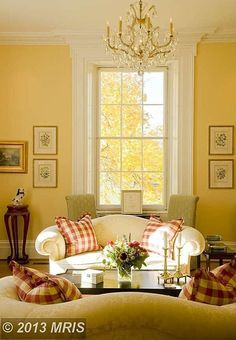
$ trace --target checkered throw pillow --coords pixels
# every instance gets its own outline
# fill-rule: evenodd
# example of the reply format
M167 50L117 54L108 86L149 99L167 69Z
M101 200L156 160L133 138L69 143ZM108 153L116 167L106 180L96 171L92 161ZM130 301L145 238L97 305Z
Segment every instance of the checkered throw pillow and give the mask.
M173 220L166 222L164 222L158 217L151 216L145 228L141 244L141 246L151 252L159 254L163 254L163 244L164 232L167 232L167 239L169 250L169 256L171 257L173 250L173 241L178 231L180 231L183 229L181 227L185 220L181 219Z
M19 299L23 301L28 302L40 304L52 304L64 302L79 299L81 296L79 289L71 282L67 279L56 276L49 274L45 274L37 270L26 267L20 265L14 261L11 261L10 266L12 270L13 275L16 288Z
M199 269L196 273L194 277L184 286L179 296L181 298L213 305L223 305L231 303L236 302L236 261L235 259L228 263L215 269L214 272L209 272L204 269Z
M64 217L56 217L55 221L65 241L66 247L66 257L72 256L81 253L89 251L95 251L101 248L98 245L95 233L90 216L86 214L80 221L76 222L77 221L72 221Z

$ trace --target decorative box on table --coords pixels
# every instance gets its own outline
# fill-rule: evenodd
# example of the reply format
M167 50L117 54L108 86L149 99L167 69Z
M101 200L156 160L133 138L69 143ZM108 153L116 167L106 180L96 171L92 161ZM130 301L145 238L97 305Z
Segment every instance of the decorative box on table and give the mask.
M82 271L82 281L85 282L89 283L96 284L103 282L103 275L104 275L103 271L99 270L89 269Z

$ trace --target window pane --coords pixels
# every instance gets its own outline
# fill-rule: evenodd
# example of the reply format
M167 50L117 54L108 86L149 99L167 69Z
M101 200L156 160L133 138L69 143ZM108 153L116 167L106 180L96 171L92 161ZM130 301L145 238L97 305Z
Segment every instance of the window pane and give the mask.
M122 103L125 104L140 104L142 100L142 76L139 76L138 73L129 72L127 73L123 73L122 84Z
M104 205L115 204L120 204L120 173L118 172L105 172L100 173L100 204Z
M143 204L146 205L163 204L163 174L159 173L153 173L143 173Z
M143 167L144 171L158 171L162 172L163 170L163 141L161 140L144 140L143 143Z
M120 140L102 139L101 138L100 145L100 170L103 171L116 171L120 170Z
M141 151L141 141L139 140L123 140L122 143L122 170L125 171L140 171L141 169L141 162L142 158Z
M104 137L116 137L120 136L120 109L121 111L120 105L102 105L101 108L101 136Z
M122 136L125 137L141 137L142 135L142 106L140 105L124 105L122 111L123 116L122 119Z
M143 102L149 104L163 104L163 98L164 98L163 94L163 90L164 72L145 72L143 77L144 87L143 98Z
M123 172L122 175L122 189L125 190L140 190L142 187L142 173L140 172Z
M101 72L101 103L104 104L120 104L121 102L121 73L119 72Z
M164 131L163 124L164 126L163 118L164 120L163 113L163 106L161 105L144 105L144 113L143 132L144 136L149 137L159 136L163 136L164 132Z

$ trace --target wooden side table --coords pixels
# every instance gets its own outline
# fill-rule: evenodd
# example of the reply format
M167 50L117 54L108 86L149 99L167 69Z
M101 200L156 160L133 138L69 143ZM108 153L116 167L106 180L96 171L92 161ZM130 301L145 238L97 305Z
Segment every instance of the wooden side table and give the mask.
M7 259L9 263L12 259L20 263L27 263L28 261L28 256L25 251L26 241L29 223L30 214L28 210L28 205L22 205L16 206L12 205L8 205L7 207L8 209L4 216L4 219L7 233L9 241L11 253ZM18 230L17 217L22 216L24 221L23 232L22 255L20 258L19 251ZM10 225L9 223L9 219L11 223Z
M230 249L232 248L227 247L226 250L227 251L212 251L208 249L206 249L203 253L206 259L206 268L209 272L210 270L210 263L212 259L216 259L220 261L219 262L220 267L223 263L223 260L231 260L236 254L236 250Z

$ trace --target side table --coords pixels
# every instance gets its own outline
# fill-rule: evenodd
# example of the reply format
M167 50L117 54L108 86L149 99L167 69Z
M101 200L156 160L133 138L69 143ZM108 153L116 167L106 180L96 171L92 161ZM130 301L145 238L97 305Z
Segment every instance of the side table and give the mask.
M12 205L8 205L7 207L8 209L4 216L4 219L7 233L9 241L11 253L7 259L9 263L12 259L20 263L27 263L28 261L28 256L25 251L26 241L29 223L30 214L28 210L28 205L22 205L16 206ZM20 257L19 252L18 230L17 217L22 216L24 221L23 232L22 253L22 257ZM9 223L9 219L11 223L10 225Z
M223 260L231 260L236 254L236 250L235 250L228 247L227 246L226 251L213 251L209 249L206 249L203 253L206 259L206 268L209 272L210 270L210 263L212 259L216 259L220 261L219 262L220 267L223 263Z

